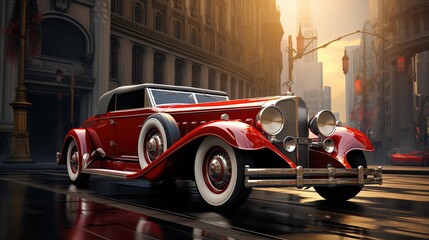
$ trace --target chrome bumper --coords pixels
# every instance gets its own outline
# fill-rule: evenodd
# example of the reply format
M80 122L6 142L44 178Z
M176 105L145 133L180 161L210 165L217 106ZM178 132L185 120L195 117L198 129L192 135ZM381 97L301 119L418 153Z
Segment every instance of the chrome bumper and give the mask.
M382 184L382 169L380 166L375 169L368 169L361 166L351 169L329 167L327 168L303 168L301 165L294 169L288 168L271 168L267 169L263 168L250 168L247 164L245 167L245 187L271 187L294 186L298 188L317 186L326 186L330 187L341 186L363 186L367 184Z

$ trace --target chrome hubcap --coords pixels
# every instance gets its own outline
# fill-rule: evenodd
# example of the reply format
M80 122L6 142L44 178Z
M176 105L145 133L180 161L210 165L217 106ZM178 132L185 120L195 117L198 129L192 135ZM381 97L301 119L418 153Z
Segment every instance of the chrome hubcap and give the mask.
M147 140L146 146L147 156L148 160L153 161L163 153L163 149L164 149L162 137L159 131L153 130L149 135L148 142Z
M207 167L206 171L207 177L213 191L218 192L222 192L227 189L231 180L231 163L229 157L225 152L220 149L214 151L212 155L207 158Z
M79 155L79 154L76 148L74 148L71 155L70 162L71 170L74 172L72 173L76 173L78 169Z

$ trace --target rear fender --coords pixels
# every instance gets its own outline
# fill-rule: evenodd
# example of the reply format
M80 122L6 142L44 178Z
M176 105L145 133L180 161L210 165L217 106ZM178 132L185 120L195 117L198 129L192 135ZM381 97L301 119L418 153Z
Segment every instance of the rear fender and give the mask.
M326 168L328 163L331 163L333 167L340 167L351 168L351 167L347 160L347 154L352 151L357 150L370 152L375 150L370 140L366 135L359 131L355 129L347 127L338 127L334 135L330 137L335 143L335 149L332 153L328 154L322 150L315 149L310 151L310 167L318 167ZM337 160L339 163L334 162L331 160Z

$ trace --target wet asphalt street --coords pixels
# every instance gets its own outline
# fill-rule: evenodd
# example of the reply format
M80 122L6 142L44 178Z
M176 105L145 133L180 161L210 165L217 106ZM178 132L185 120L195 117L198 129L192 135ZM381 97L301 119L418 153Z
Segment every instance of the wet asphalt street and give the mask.
M283 188L255 189L246 203L234 212L216 213L205 207L192 181L184 181L151 183L146 181L128 181L92 176L87 186L79 189L69 183L65 168L12 169L0 167L0 239L429 239L429 175L424 172L417 174L403 174L399 171L384 174L384 185L366 186L360 194L350 201L342 204L331 204L321 199L313 189L303 190L292 188Z

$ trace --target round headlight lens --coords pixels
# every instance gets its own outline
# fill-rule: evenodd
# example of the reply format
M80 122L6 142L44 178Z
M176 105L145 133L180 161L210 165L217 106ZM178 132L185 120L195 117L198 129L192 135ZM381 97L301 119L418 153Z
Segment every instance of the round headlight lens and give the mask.
M333 152L335 148L335 144L333 140L329 138L326 138L323 142L323 146L324 150L328 153L332 153Z
M282 111L277 107L275 106L270 106L263 109L258 113L257 120L258 123L264 132L270 135L275 135L279 133L282 130L284 122L283 123L284 119Z
M283 144L284 149L288 152L293 152L296 148L297 144L297 140L294 138L289 136L284 139Z
M331 136L335 131L336 129L336 120L334 115L331 111L325 110L323 110L319 112L311 119L310 124L310 129L313 133L317 135L320 134L327 137Z

